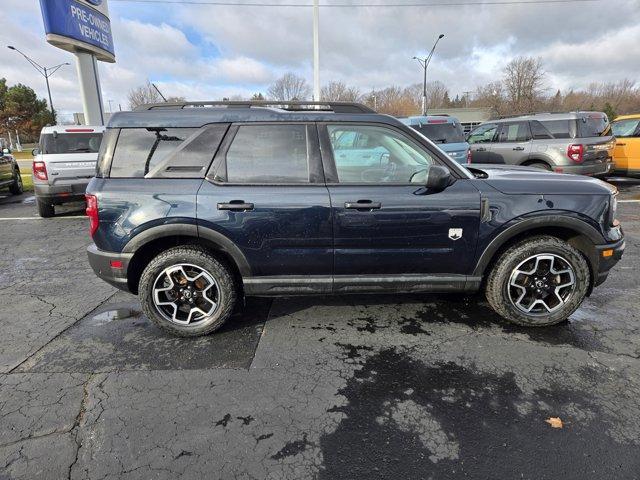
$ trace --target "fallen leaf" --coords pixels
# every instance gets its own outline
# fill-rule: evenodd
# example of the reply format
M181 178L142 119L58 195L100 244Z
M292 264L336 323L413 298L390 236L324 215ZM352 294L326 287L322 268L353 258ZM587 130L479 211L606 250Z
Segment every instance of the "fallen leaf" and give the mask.
M563 424L562 420L558 417L551 417L544 421L549 424L552 428L563 428Z

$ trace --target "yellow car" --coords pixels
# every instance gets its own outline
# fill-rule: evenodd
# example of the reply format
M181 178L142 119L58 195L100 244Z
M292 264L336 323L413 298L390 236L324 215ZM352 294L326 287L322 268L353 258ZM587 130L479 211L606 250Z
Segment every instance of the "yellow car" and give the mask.
M617 140L613 155L615 165L613 175L622 175L627 176L640 177L640 114L618 116L611 124L613 134Z

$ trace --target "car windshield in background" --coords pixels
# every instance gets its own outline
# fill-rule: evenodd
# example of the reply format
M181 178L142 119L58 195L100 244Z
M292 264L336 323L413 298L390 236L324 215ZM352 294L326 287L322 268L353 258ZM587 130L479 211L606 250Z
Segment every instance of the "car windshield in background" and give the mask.
M619 137L633 137L640 136L640 119L629 119L617 121L612 123L612 131L614 136Z
M41 152L45 154L58 154L81 153L98 153L103 135L102 133L67 133L63 134L43 134L40 139Z
M465 142L464 134L462 129L459 124L451 123L441 123L437 124L424 124L420 126L415 126L413 127L435 143L443 144L444 143L461 143Z
M601 136L608 126L608 122L606 117L593 115L594 116L585 117L579 120L578 121L578 138L584 138Z

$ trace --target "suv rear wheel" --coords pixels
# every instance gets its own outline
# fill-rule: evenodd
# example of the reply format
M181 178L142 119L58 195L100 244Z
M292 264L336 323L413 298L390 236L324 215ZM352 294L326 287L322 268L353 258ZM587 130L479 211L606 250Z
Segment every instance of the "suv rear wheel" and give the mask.
M18 169L14 169L14 181L9 188L10 193L14 195L18 195L23 193L23 182L21 176L21 175Z
M40 217L47 218L53 217L55 214L55 209L53 205L44 201L40 199L36 198L37 210Z
M209 334L221 327L230 316L233 311L237 295L237 289L232 275L227 267L215 258L205 249L195 246L185 246L170 249L156 256L145 269L141 277L139 288L139 294L144 312L157 326L175 335L189 337Z
M587 262L580 252L563 240L549 236L538 236L513 245L502 254L489 275L486 287L486 296L493 309L504 318L516 324L524 326L546 326L559 323L567 319L581 304L587 292L590 280Z

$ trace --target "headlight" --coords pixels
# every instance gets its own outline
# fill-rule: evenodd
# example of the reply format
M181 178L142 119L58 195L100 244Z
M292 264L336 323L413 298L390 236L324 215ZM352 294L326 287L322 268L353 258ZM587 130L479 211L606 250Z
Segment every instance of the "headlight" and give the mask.
M607 218L607 226L617 226L619 222L618 222L616 218L617 214L617 193L610 195L610 197Z

